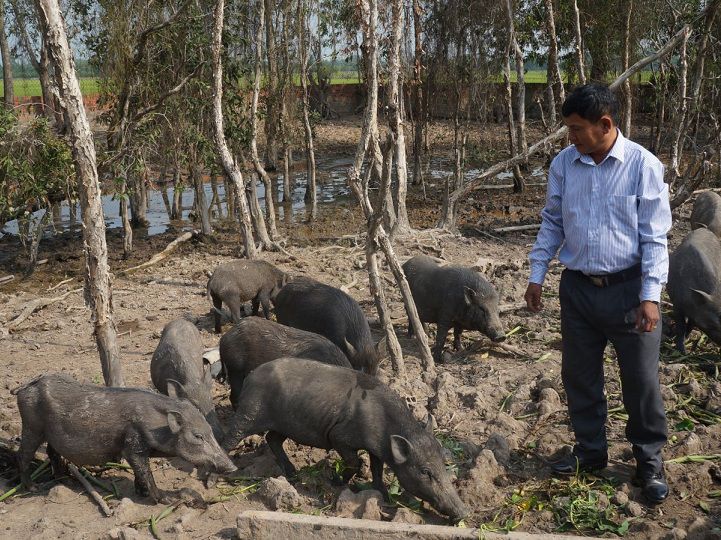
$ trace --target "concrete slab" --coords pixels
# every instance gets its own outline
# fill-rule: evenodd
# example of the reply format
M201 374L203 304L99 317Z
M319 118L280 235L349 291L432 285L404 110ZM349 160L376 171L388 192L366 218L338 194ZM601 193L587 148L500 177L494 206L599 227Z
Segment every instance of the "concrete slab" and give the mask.
M478 529L431 525L416 525L368 520L318 516L265 511L245 511L237 517L237 530L240 540L293 540L297 539L332 540L391 540L404 539L427 540L477 540L481 539L534 540L587 540L587 537L555 534L538 535L521 532L513 532L505 534L482 532Z

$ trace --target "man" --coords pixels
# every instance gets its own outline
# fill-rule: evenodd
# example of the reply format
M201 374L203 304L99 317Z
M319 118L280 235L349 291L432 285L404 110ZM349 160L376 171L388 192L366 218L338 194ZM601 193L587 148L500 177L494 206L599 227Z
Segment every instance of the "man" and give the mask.
M617 352L625 408L629 416L625 433L632 446L637 467L634 480L650 503L661 503L669 493L660 452L667 439L666 419L661 396L658 372L661 326L658 303L668 270L667 232L672 224L667 187L663 181L663 166L656 157L639 145L625 138L616 127L619 105L613 93L605 85L589 84L575 89L562 105L562 114L572 144L557 155L549 170L546 207L542 210L542 224L535 244L530 253L531 272L525 297L529 310L540 312L542 286L549 263L560 249L559 260L565 267L559 289L563 346L562 359L562 379L567 395L569 414L576 441L572 455L551 465L554 473L566 475L603 469L608 465L606 429L607 405L604 393L603 352L609 340Z

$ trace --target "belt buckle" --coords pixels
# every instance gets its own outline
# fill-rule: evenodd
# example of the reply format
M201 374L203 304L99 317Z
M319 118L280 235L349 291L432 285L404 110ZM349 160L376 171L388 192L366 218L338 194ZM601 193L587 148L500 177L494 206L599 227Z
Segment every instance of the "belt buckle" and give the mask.
M597 287L604 287L605 285L605 281L604 277L600 276L588 276L589 280L590 279L591 283Z

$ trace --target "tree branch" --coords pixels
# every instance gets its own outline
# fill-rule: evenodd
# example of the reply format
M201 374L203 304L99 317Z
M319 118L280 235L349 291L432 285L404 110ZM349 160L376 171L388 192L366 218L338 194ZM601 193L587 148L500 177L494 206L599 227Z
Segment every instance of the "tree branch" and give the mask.
M192 72L178 82L178 84L160 96L155 103L140 110L134 115L131 121L132 123L136 123L146 115L158 109L163 103L166 100L173 95L178 94L189 81L197 75L200 70L205 64L205 62L200 62Z

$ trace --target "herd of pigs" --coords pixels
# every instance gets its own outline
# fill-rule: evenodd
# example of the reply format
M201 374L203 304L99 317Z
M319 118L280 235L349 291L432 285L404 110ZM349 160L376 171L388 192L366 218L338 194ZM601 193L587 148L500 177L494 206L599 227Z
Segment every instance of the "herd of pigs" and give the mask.
M65 459L77 465L99 465L123 457L134 470L136 492L159 502L170 502L172 495L157 489L148 458L178 456L193 464L207 480L237 470L227 453L250 435L263 434L285 476L293 477L296 471L282 447L286 439L314 447L337 451L345 463L341 480L348 483L360 468L359 450L368 451L373 487L388 496L383 483L383 467L387 464L407 491L426 501L453 520L460 520L469 513L456 491L444 462L442 448L433 434L431 419L420 425L401 398L376 378L380 354L360 305L342 290L308 278L291 276L265 261L239 260L220 265L208 280L208 295L213 305L216 332L221 333L222 305L229 309L234 325L220 338L220 371L203 361L202 339L195 325L182 318L166 324L150 365L152 383L160 393L136 388L108 388L78 383L66 374L45 374L14 390L23 422L19 461L23 484L31 490L30 465L40 444L47 441L47 452L55 475L62 474ZM673 303L677 347L683 351L685 337L694 325L721 345L721 196L706 191L697 197L691 217L692 230L671 257L667 290ZM497 291L478 272L462 266L441 266L431 257L415 256L402 265L422 323L437 323L434 359L441 363L447 334L453 327L456 350L463 330L481 331L496 342L505 338L499 316ZM227 426L221 425L211 397L214 378L230 385L230 399L234 413ZM241 317L243 304L251 300L253 316ZM271 303L278 322L271 321ZM257 317L261 306L265 318Z

